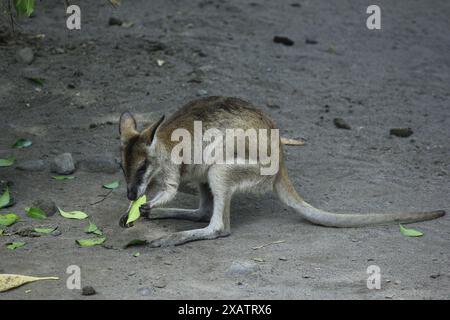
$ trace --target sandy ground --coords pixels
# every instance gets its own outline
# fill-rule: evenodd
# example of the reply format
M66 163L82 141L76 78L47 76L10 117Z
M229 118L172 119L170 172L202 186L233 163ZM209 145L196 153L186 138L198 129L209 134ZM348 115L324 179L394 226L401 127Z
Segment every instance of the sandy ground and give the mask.
M118 156L118 116L127 108L145 122L152 121L200 95L238 96L253 102L273 117L285 136L305 138L307 145L287 149L287 165L299 193L315 206L332 211L377 212L449 209L450 137L450 3L446 1L377 1L382 10L382 31L369 31L365 24L368 1L244 1L230 0L160 1L125 1L119 9L114 9L105 1L78 1L82 11L82 31L67 31L62 1L38 1L36 17L19 21L22 34L15 40L4 35L0 44L0 159L14 154L19 162L35 159L50 161L57 154L70 151L78 162L92 155ZM122 174L91 173L78 168L72 181L52 181L50 171L22 172L13 167L0 168L1 179L10 181L17 204L1 213L15 212L24 218L11 229L45 224L57 225L62 235L27 238L16 236L0 236L0 273L61 276L61 281L38 282L0 295L0 299L97 299L101 298L172 299L242 299L450 299L450 217L409 225L424 232L423 238L407 238L400 233L398 225L353 229L332 229L310 225L271 195L261 197L242 195L233 200L231 237L162 249L138 248L122 249L122 245L131 239L200 227L205 224L183 221L139 221L133 229L119 229L118 218L128 205L124 184L98 205L89 205L105 193L101 184L122 178ZM65 210L85 210L108 237L105 247L79 248L74 240L86 237L83 231L87 221L73 221L55 215L43 223L26 217L24 209L37 199L52 199ZM98 294L88 297L66 288L67 266L80 265L83 286L92 285ZM371 264L381 268L381 290L368 290L366 269ZM28 66L14 60L18 48L33 47L36 59ZM181 207L196 207L196 196L182 192L173 205ZM415 133L408 138L391 137L388 130L395 127L411 127ZM9 149L16 139L26 137L35 143L28 149ZM275 35L288 36L296 43L289 47L271 41ZM107 25L110 16L134 23L132 27ZM351 130L336 129L332 121L339 116L351 125ZM14 240L27 241L27 246L12 251L4 245ZM31 75L45 78L41 87L23 78ZM279 240L286 241L253 251L256 246ZM45 39L31 39L35 34L45 34ZM247 266L236 271L232 263ZM307 44L304 39L316 40L318 44ZM167 62L158 67L157 58Z

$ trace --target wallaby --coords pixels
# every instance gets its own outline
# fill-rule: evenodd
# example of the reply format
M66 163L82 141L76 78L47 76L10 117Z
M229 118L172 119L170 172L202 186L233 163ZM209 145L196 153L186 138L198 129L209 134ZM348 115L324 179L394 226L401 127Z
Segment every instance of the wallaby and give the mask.
M207 97L187 103L164 122L164 116L149 127L139 132L134 117L128 112L122 113L120 120L121 154L121 164L127 184L127 195L129 200L135 200L144 194L149 184L159 183L160 188L156 195L140 208L141 213L153 219L171 218L198 221L210 221L207 227L175 233L147 242L152 247L179 245L190 241L223 237L230 235L230 202L234 193L246 191L259 193L274 191L282 202L295 210L304 218L314 224L330 227L357 227L392 222L412 222L428 220L443 216L446 212L442 210L437 211L393 214L394 213L373 214L331 213L316 208L305 202L296 191L290 179L283 158L283 138L278 139L279 165L278 171L272 175L260 175L261 164L197 164L175 163L171 159L171 151L178 142L171 139L172 133L179 128L183 128L193 133L195 121L202 121L203 129L216 128L225 133L226 128L255 129L276 129L273 121L265 114L244 100L228 97ZM200 202L198 209L159 208L174 198L181 183L198 183ZM128 212L120 220L124 227Z

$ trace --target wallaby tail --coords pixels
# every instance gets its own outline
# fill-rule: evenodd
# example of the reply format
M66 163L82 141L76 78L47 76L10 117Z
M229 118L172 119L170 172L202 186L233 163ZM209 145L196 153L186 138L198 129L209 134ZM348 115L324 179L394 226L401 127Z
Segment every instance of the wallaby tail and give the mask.
M357 227L380 224L392 222L409 223L434 219L445 215L445 211L441 210L426 212L402 213L388 213L376 214L372 213L364 214L359 214L337 213L327 212L316 208L305 202L297 193L288 175L287 170L284 164L280 162L280 169L274 184L274 189L281 201L294 209L305 219L315 224L330 227Z

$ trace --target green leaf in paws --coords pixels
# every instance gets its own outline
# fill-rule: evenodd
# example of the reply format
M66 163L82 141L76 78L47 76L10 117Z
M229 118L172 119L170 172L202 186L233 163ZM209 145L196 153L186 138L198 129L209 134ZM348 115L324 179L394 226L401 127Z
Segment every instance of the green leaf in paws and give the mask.
M97 237L99 238L82 239L76 240L76 243L82 247L90 247L92 246L99 245L105 242L106 238L107 237Z
M82 220L87 218L88 216L87 214L81 211L74 211L68 212L61 210L63 209L58 208L59 211L61 216L62 216L69 219L73 219Z
M0 208L6 207L10 202L10 195L9 190L7 187L5 191L0 197Z
M26 148L31 146L33 142L27 139L21 138L22 139L18 139L12 147L15 148Z
M119 187L119 181L115 180L117 181L110 182L112 183L104 184L103 186L104 188L109 189L115 189Z
M423 233L417 230L413 229L406 228L404 227L400 224L400 232L404 235L410 237L418 237L423 236Z
M8 167L14 164L15 160L15 157L9 157L11 158L4 159L0 159L0 167Z
M61 175L57 176L52 176L53 179L56 180L60 181L65 180L71 180L75 178L74 176L68 176Z
M14 250L21 247L25 246L25 244L27 243L18 241L16 242L7 243L6 245L8 249Z
M31 218L38 219L46 219L47 217L47 215L42 209L34 207L29 207L25 208L25 210L27 212L27 216Z
M9 226L15 223L20 220L20 217L15 214L11 213L7 214L4 214L0 215L0 225L5 226Z
M126 224L128 224L135 221L140 217L140 213L139 209L141 205L145 204L147 201L146 195L143 195L138 199L132 202L132 204L130 210L128 214L128 218Z

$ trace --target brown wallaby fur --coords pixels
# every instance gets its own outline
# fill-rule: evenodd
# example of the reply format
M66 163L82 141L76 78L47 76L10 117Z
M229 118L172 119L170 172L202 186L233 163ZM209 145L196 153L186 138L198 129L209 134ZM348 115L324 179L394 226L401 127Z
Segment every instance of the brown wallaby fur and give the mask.
M273 156L275 151L279 153L279 167L277 173L270 175L261 175L262 164L259 157L257 163L212 164L174 163L171 158L171 153L179 141L172 141L172 133L181 127L194 135L194 121L201 121L203 132L214 127L224 134L227 128L231 128L265 130L269 131L276 128L272 120L265 114L244 100L226 97L209 97L189 102L166 120L162 118L149 127L139 132L136 127L136 122L129 112L123 113L120 120L122 166L127 184L127 192L129 200L134 200L143 195L149 185L158 184L159 192L146 204L141 207L141 212L154 219L175 218L209 222L208 227L174 233L161 238L149 241L149 246L156 247L182 244L190 241L223 237L230 234L230 201L235 192L249 192L260 193L274 191L282 202L295 210L305 219L315 224L330 227L357 227L392 222L411 222L428 220L440 217L446 213L442 210L426 212L387 214L367 214L333 213L320 210L306 203L297 193L289 177L283 158L283 142L290 139L278 138L276 149L270 148L266 153ZM180 185L187 182L199 184L200 204L198 209L159 208L174 198ZM126 220L127 213L120 221ZM247 152L250 146L244 145ZM207 145L203 140L203 148Z

